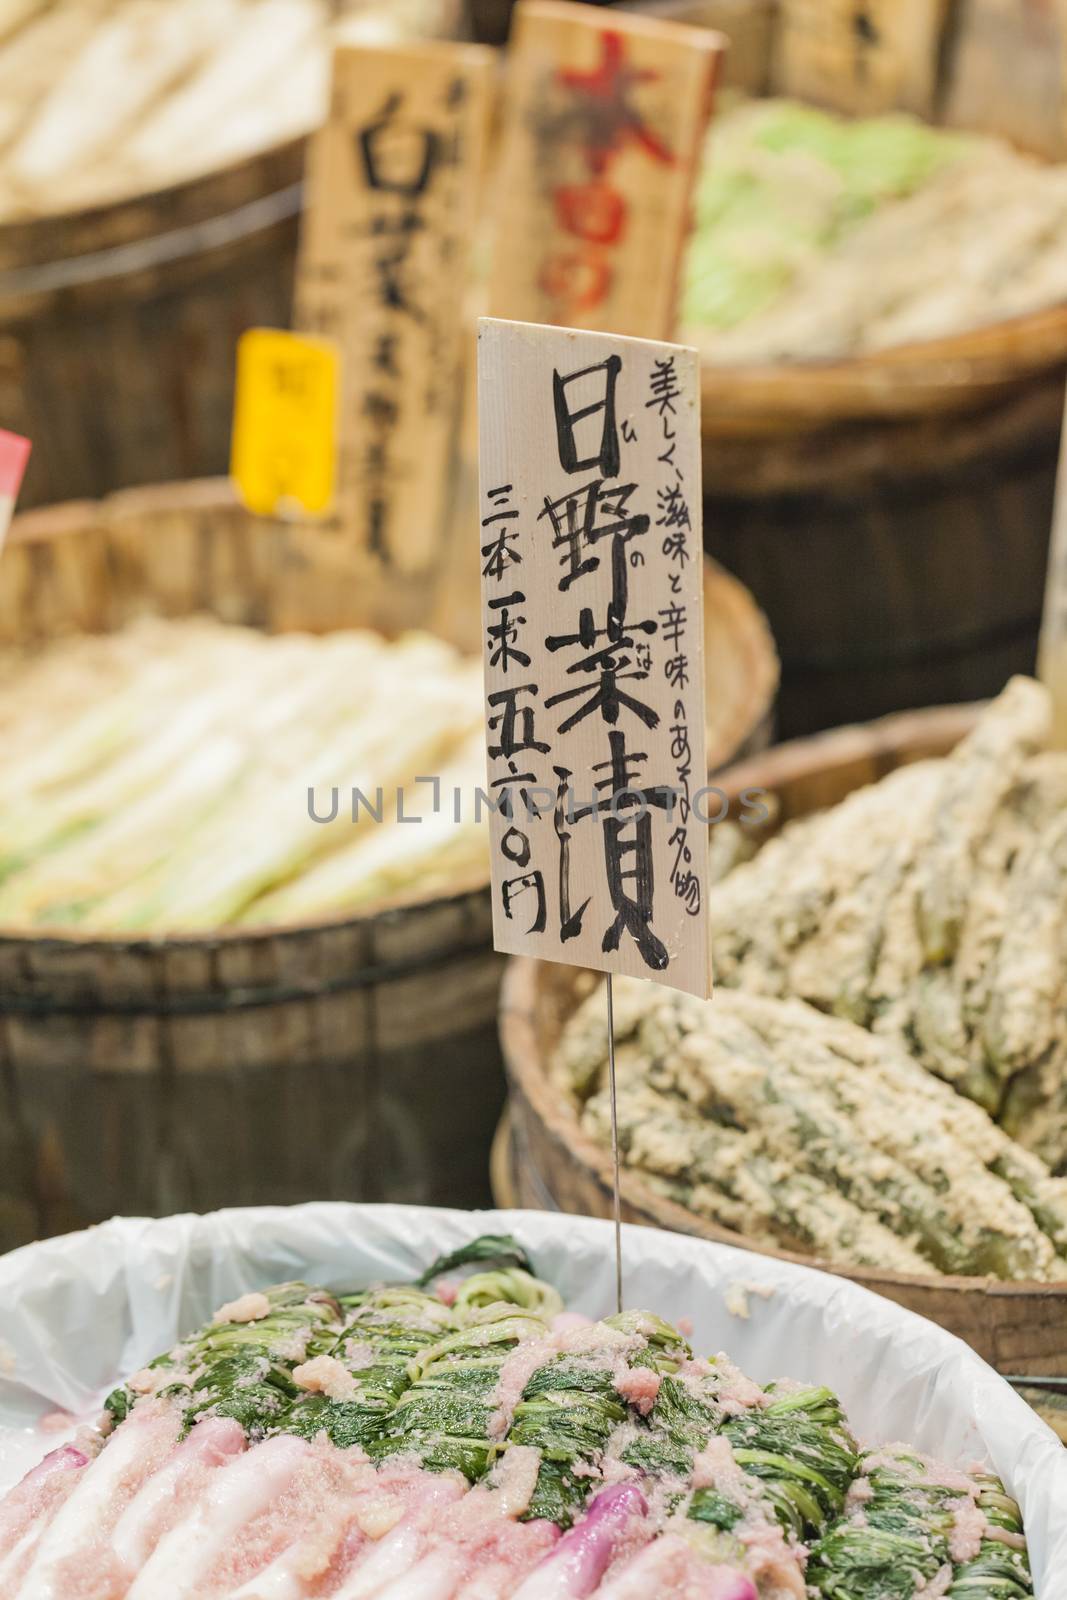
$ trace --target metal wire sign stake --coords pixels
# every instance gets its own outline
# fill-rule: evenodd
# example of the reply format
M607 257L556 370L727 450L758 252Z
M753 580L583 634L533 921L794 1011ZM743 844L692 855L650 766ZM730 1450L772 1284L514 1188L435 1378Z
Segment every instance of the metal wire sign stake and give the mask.
M615 1234L616 1268L616 1290L617 1312L623 1312L623 1283L619 1147L618 1130L613 995L612 975L608 973L606 983L609 1080L612 1158L613 1164L613 1211Z

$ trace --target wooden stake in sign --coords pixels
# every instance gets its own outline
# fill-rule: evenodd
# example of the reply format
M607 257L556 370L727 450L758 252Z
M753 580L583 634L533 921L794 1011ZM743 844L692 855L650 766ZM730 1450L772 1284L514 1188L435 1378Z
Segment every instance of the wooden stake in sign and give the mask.
M343 364L337 516L345 538L377 571L408 576L425 571L434 560L447 508L450 457L460 392L461 320L468 262L483 173L493 54L478 46L427 44L400 49L342 48L335 53L330 116L310 146L306 208L298 263L296 325L336 340Z
M1038 672L1053 698L1053 742L1055 748L1067 750L1067 413L1065 413L1045 597L1043 619L1040 637Z
M937 84L937 66L948 0L780 0L776 54L775 85L778 92L810 100L850 114L868 115L902 107L924 116L932 114Z
M633 16L607 16L598 8L546 0L520 0L513 21L506 117L499 170L490 307L494 315L663 339L673 334L679 273L691 219L691 194L725 41L715 32Z
M701 503L698 354L684 347L486 319L480 324L479 363L481 546L489 791L498 807L490 816L495 944L498 949L656 980L705 998L710 992L710 954L706 903L707 829L694 802L705 781Z

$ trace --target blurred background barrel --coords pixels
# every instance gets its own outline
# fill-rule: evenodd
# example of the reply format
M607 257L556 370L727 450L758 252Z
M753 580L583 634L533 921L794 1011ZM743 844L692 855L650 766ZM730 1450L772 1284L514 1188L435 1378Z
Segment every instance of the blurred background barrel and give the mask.
M1048 364L1034 369L1029 355L987 387L978 374L927 393L905 394L906 372L857 361L833 415L820 415L818 373L780 371L767 385L761 410L741 410L741 384L725 373L705 373L705 547L753 591L771 622L783 662L778 731L788 737L909 707L986 698L998 692L1012 672L1033 672L1047 563L1064 395L1066 316L1045 317ZM862 392L868 376L881 379L878 410ZM789 384L800 405L789 407L771 391Z
M74 498L97 497L118 487L217 474L228 465L237 336L251 325L289 325L302 186L302 141L165 190L80 213L44 217L0 226L0 424L32 438L34 447L20 501L24 507Z

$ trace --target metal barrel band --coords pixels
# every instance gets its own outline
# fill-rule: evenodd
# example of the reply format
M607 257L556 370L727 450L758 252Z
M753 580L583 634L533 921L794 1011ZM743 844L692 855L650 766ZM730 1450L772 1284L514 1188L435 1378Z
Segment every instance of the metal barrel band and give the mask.
M451 946L417 961L384 963L362 968L348 977L266 988L244 989L236 986L220 994L205 993L186 996L159 995L150 999L97 1001L92 999L63 1001L46 992L21 994L0 991L0 1015L84 1017L110 1015L133 1016L183 1016L218 1014L235 1010L263 1008L354 992L451 965L458 957L484 955L490 947L484 940L467 946Z
M0 297L16 297L50 293L129 276L226 247L300 215L304 183L298 181L274 193L255 199L231 212L150 237L75 256L0 273Z

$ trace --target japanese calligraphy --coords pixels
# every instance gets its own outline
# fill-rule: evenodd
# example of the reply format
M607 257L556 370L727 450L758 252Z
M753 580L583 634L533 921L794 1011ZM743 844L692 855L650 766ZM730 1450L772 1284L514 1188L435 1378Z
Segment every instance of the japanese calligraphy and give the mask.
M692 803L705 781L702 553L697 356L691 349L619 337L490 320L480 323L481 538L486 719L496 947L651 978L706 996L710 982L706 896L707 832Z
M491 53L477 46L423 45L397 50L346 48L336 51L330 118L313 140L309 160L309 192L298 267L296 318L298 326L334 338L341 350L342 388L337 507L339 532L375 575L387 578L423 575L433 563L447 513L448 466L460 393L462 307L470 242L480 194L490 93Z
M662 337L671 332L682 249L690 222L690 193L723 40L710 31L636 17L603 17L588 7L547 0L519 0L513 25L509 87L491 301L495 313L545 322Z

